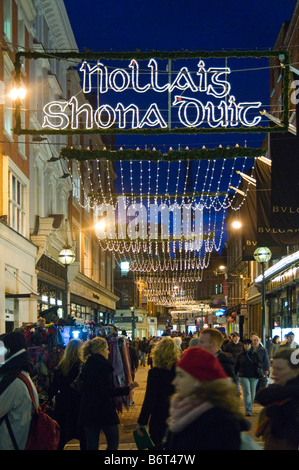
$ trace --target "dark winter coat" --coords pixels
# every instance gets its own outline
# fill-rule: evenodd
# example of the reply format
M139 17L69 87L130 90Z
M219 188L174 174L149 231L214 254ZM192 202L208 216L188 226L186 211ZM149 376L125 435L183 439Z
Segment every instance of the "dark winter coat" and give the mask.
M147 425L149 421L149 431L151 438L155 444L160 444L167 428L166 421L169 415L169 405L170 397L174 392L174 388L171 383L175 376L175 366L170 370L154 367L149 370L145 395L141 411L138 420L138 424L143 425Z
M136 349L133 345L129 343L129 352L130 360L132 371L133 371L137 370L139 365L139 361L138 354Z
M252 348L248 351L243 350L241 354L239 354L236 360L235 367L236 375L237 373L240 377L253 378L258 378L257 369L262 367L263 365L255 351Z
M51 393L55 398L55 405L53 413L51 416L58 422L61 428L61 447L70 440L73 439L77 439L81 437L78 427L78 419L81 399L81 395L70 386L73 381L75 380L79 373L80 369L80 363L76 363L69 372L67 376L63 375L60 369L54 369L53 381L51 388Z
M225 410L218 407L213 407L207 411L180 432L176 433L169 432L165 449L178 451L181 450L239 450L241 443L241 431L248 430L248 425L245 420L241 421Z
M238 355L242 352L243 346L243 345L241 342L237 343L237 344L232 341L225 346L224 352L228 353L232 355L234 359L235 362L236 360Z
M233 357L229 354L222 351L219 351L216 355L227 376L232 378L234 382L237 382L236 374L235 372L234 365L234 361Z
M121 387L115 388L113 385L113 368L109 362L100 354L91 354L84 365L80 376L82 381L82 386L81 401L79 417L79 423L84 426L105 425L112 425L119 424L119 420L114 401L114 397L119 396L124 396L129 395L130 391L129 387Z
M139 351L143 352L144 353L148 353L148 341L146 340L142 340L142 342L139 342Z
M264 407L263 413L265 413L266 417L269 421L269 425L265 434L265 450L298 450L299 446L299 377L298 377L287 382L285 386L277 385L271 385L259 392L256 397L257 402Z
M260 344L259 345L254 351L258 354L260 362L261 362L263 371L270 371L270 362L268 353L266 349Z

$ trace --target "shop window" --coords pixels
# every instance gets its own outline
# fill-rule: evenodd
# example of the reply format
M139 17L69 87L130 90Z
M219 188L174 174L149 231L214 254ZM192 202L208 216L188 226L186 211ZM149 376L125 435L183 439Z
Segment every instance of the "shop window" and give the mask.
M282 321L282 327L284 328L291 327L291 317L289 307L288 297L285 297L281 299Z

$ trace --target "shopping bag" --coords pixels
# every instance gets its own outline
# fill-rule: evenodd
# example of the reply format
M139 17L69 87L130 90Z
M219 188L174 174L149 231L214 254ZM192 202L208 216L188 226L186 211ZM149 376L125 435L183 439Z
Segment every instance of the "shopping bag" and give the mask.
M141 427L140 429L143 435L141 437L137 432L137 430L133 431L133 434L136 445L138 450L140 450L149 449L154 447L154 445L145 427Z

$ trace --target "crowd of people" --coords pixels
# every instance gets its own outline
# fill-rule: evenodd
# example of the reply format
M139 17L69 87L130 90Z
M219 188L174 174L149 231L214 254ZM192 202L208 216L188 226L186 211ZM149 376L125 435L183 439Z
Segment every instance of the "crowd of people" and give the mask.
M136 432L142 437L146 425L155 450L238 450L244 448L244 432L250 429L250 418L254 401L263 406L255 436L263 438L265 449L299 449L299 350L292 332L287 334L284 341L280 342L278 337L268 338L264 346L256 332L252 332L249 337L242 340L237 332L227 337L217 329L208 328L194 335L165 334L164 336L129 340L124 330L121 334L128 352L131 372L127 384L114 385L111 352L106 337L97 337L87 340L71 339L63 351L49 381L48 400L48 413L60 425L60 440L58 449L62 450L71 439L78 439L81 450L95 450L99 448L100 432L105 434L108 450L117 450L119 445L119 413L115 399L120 396L130 397L138 384L134 379L138 368L149 367L143 404L136 425ZM26 387L17 374L25 374L31 381L37 404L39 400L38 388L34 384L34 364L28 352L25 335L20 330L0 336L4 360L0 365L0 450L15 449L7 423L11 428L19 449L25 448L33 412L33 408ZM240 410L243 399L245 414Z

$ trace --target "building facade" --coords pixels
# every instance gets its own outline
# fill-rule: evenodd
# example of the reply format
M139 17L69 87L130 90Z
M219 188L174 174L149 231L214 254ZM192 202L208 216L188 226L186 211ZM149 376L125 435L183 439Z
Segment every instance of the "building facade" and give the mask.
M90 171L93 175L94 185L98 179L100 170L102 180L106 185L107 171L97 166L88 166L59 158L60 149L68 145L79 145L100 146L104 144L100 136L93 137L87 142L76 136L71 141L68 136L56 135L35 136L14 134L14 101L7 95L13 86L15 53L21 50L49 52L49 58L24 60L21 69L21 82L28 91L21 105L21 119L23 128L40 130L43 122L43 106L53 100L67 99L71 95L79 94L81 102L86 101L80 86L80 77L74 68L76 64L69 61L56 61L50 52L63 50L78 51L76 43L63 1L57 0L5 0L0 7L1 48L0 73L1 108L0 119L0 171L2 183L0 193L0 248L2 255L0 261L0 333L9 331L26 323L35 323L39 314L50 309L60 317L65 316L67 312L81 321L101 321L105 323L112 321L118 297L114 295L113 278L113 257L102 251L94 234L93 210L88 203L88 187L91 183ZM75 262L66 270L57 257L66 244L71 246L76 256ZM110 175L114 174L111 166Z

